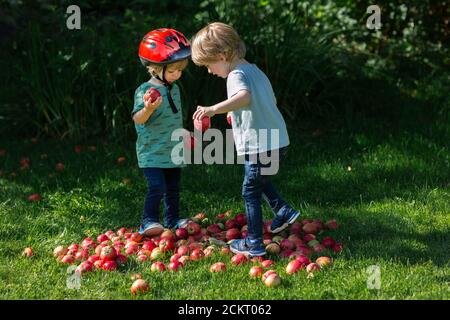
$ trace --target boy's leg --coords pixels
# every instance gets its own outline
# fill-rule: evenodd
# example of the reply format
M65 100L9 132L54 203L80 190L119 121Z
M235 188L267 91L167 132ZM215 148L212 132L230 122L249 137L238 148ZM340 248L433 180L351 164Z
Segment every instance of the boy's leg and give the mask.
M158 234L158 232L162 231L162 227L159 223L159 211L160 203L166 188L164 176L162 170L159 168L144 168L143 171L145 177L147 181L148 188L147 193L144 204L144 209L142 221L142 226L140 230L141 234L149 235Z
M277 233L280 232L286 228L291 224L299 217L300 213L294 209L284 201L278 193L273 185L270 180L270 176L263 176L264 180L264 187L262 196L267 202L271 208L275 216L270 227L270 231L273 233ZM280 164L286 157L288 149L286 146L278 150L279 159L274 159L271 161L278 161L278 167ZM269 157L271 152L269 150Z
M279 211L279 210L285 206L287 206L287 204L281 197L276 190L271 181L267 178L268 181L264 184L263 193L262 192L262 197L268 204L272 210L275 216Z
M164 170L166 185L166 191L164 194L164 201L165 205L164 214L164 223L165 227L170 228L174 228L180 219L179 218L179 206L180 188L181 172L181 168L169 168Z
M247 238L234 240L230 244L230 250L235 253L242 253L251 256L261 256L265 255L265 249L263 245L262 231L263 227L261 204L261 199L263 187L263 180L261 174L261 169L258 163L253 164L245 160L245 175L242 190L242 195L244 199L246 214L247 218L248 234Z

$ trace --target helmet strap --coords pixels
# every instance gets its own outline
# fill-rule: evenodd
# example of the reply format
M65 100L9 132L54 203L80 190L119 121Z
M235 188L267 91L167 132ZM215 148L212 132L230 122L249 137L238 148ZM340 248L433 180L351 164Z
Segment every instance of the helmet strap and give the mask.
M163 66L162 75L162 79L158 76L155 77L162 82L167 89L167 97L169 101L169 103L173 113L178 113L177 107L176 106L171 95L172 84L169 83L165 78L165 73L167 66L165 65Z

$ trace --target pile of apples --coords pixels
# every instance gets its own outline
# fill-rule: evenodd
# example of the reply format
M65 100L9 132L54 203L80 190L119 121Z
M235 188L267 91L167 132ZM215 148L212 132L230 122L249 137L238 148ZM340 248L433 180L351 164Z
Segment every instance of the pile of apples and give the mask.
M286 272L289 276L301 270L306 270L308 275L332 264L331 255L342 251L342 245L329 236L321 237L323 233L337 228L337 222L333 220L323 223L319 220L310 220L306 219L295 223L285 231L274 235L269 232L270 221L264 222L264 242L269 260L261 257L250 259L242 254L233 255L227 244L230 240L245 238L248 234L246 217L244 213L240 213L233 217L231 210L216 216L212 224L209 219L203 212L194 216L185 228L179 228L174 231L166 229L158 236L150 237L143 237L136 232L136 228L121 228L116 231L109 230L93 239L89 237L84 239L80 244L74 243L66 247L61 245L55 248L53 253L57 261L63 264L78 264L76 271L82 274L96 270L114 271L126 264L129 259L133 259L138 262L152 261L150 269L153 272L178 272L189 263L201 260L216 255L229 256L231 265L236 266L244 266L249 263L258 264L252 266L249 273L251 278L261 278L264 284L269 287L275 287L281 284L281 278L277 272L271 269L275 266L274 260L288 260ZM217 273L226 272L226 263L218 262L210 265L210 272ZM144 286L142 290L134 288L131 293L145 292L148 285L139 279L135 279L136 283ZM313 256L319 256L316 260L312 260Z

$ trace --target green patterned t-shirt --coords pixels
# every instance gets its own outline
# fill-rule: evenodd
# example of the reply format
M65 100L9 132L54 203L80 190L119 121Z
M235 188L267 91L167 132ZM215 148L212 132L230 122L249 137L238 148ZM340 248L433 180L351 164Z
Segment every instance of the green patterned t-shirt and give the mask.
M171 141L172 131L183 128L180 91L177 85L174 84L171 93L174 102L178 110L177 114L172 112L167 96L167 88L162 85L158 86L148 82L145 82L136 89L134 97L134 107L132 113L133 115L144 107L143 97L146 91L152 87L158 90L163 98L161 105L155 110L147 121L143 124L135 124L137 134L136 149L139 167L142 168L156 167L161 168L167 168L184 167L184 164L174 164L171 158L172 149L181 141Z

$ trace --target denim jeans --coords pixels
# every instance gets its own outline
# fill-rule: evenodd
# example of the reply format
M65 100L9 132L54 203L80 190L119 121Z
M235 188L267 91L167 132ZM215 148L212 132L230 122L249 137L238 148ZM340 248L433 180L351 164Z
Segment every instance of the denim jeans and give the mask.
M270 179L270 175L261 174L261 169L269 167L271 164L263 164L267 161L261 161L261 153L256 159L252 159L252 155L246 155L244 164L245 170L245 174L242 189L242 195L244 199L248 226L248 238L252 240L262 240L263 220L261 206L261 199L264 199L269 205L275 215L281 210L288 210L290 208L277 192ZM279 149L279 162L286 157L287 151L287 147ZM267 156L270 157L272 152L268 151Z
M148 188L145 200L143 216L142 221L144 225L148 223L155 222L159 223L159 212L161 200L164 199L165 208L164 209L164 223L165 227L170 228L176 224L179 218L179 196L180 190L181 168L144 168L143 173L147 181Z

